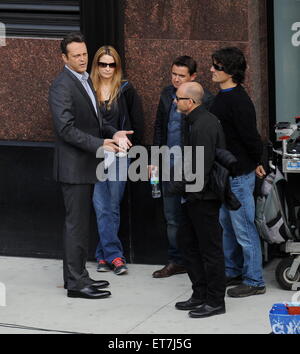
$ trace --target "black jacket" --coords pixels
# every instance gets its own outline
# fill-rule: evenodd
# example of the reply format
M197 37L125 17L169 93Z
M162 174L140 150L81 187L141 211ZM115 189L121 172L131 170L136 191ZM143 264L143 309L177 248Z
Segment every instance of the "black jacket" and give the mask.
M110 110L106 110L102 112L103 116L104 122L114 127L118 130L134 130L133 136L128 136L132 141L134 145L142 145L142 142L144 130L144 117L142 105L141 100L135 89L131 83L127 81L123 81L121 87L120 93L117 99L115 104L113 104Z
M215 153L217 148L225 148L225 141L223 131L220 123L216 117L207 111L203 105L201 105L194 109L185 119L185 123L184 146L192 146L192 172L196 171L196 156L195 152L197 146L204 146L204 184L202 190L197 192L186 192L186 185L195 183L187 182L187 178L180 182L172 181L169 185L169 192L182 195L189 201L200 199L209 200L215 200L220 198L211 188L209 184L210 174L214 164L215 158Z
M173 85L169 85L163 89L161 93L156 115L156 119L154 127L154 131L153 144L155 146L167 145L168 131L169 114L172 104L173 100L173 96L176 91ZM208 111L215 97L209 91L204 89L203 105Z
M103 145L104 138L111 138L116 131L113 127L103 124L99 107L97 104L97 115L90 98L80 81L65 67L54 81L50 88L49 95L49 104L52 115L56 137L54 157L54 179L60 182L74 184L92 184L97 182L96 171L96 167L100 161L96 157L96 152L99 147ZM92 89L97 103L96 97L90 78L88 82Z
M215 98L210 110L220 121L224 131L226 142L226 148L238 159L237 175L247 174L254 170L258 164L260 164L263 148L262 142L256 126L256 115L254 105L246 91L241 85L238 85L230 91L220 91Z
M235 195L231 190L230 180L229 177L231 176L235 176L237 167L237 160L228 150L217 148L215 156L215 160L211 170L208 184L210 189L215 193L225 206L229 210L236 210L240 208L241 204Z

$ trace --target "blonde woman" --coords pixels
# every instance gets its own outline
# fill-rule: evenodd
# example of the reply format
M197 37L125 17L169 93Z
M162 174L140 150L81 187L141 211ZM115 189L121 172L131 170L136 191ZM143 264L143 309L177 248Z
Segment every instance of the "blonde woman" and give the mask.
M104 121L118 130L133 130L132 143L135 145L140 145L143 133L143 114L141 101L132 84L122 78L122 70L120 57L116 50L111 46L102 46L96 53L93 60L91 72L91 76L100 106ZM127 273L127 268L122 245L118 235L120 223L120 204L123 197L126 184L127 174L127 167L129 163L126 157L116 157L114 161L116 172L117 180L109 180L96 183L93 198L93 203L96 215L99 235L99 242L96 251L97 267L97 271L102 272L113 269L116 275Z

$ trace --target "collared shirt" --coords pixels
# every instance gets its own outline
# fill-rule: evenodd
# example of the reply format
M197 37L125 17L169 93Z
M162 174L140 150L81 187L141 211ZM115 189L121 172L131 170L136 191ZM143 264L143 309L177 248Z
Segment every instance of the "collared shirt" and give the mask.
M96 101L94 94L89 84L88 83L89 74L86 72L85 72L82 74L75 71L71 69L66 65L64 66L80 81L85 89L91 100L93 104L96 114L97 115L98 115Z
M177 106L175 102L173 100L172 105L169 114L168 130L167 137L167 146L170 148L177 146L182 147L182 115L181 113L177 111ZM181 154L173 156L173 153L170 157L170 162L172 167L174 165L177 159L181 158ZM173 99L175 99L175 92L173 95Z

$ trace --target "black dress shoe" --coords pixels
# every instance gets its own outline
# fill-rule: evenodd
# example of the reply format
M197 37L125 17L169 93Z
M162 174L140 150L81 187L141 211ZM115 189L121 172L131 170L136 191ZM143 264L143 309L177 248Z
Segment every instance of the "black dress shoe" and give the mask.
M225 305L223 305L215 307L210 306L206 304L203 304L203 305L189 312L189 316L193 318L204 318L209 317L214 315L223 314L226 312L225 307Z
M89 285L91 286L98 289L105 288L109 286L111 284L108 281L104 280L95 280L91 279L92 283Z
M182 310L191 310L195 309L201 305L205 304L204 303L204 301L199 299L196 299L192 297L191 298L185 301L179 302L176 303L175 306L177 309Z
M108 291L97 290L97 289L91 286L87 286L82 289L78 290L68 290L67 295L68 297L77 298L96 299L106 298L107 297L111 295L112 294Z
M91 284L90 284L86 286L91 286L97 289L105 288L109 286L111 284L107 281L103 280L97 280L99 281L91 279L90 278ZM67 289L67 285L68 284L64 283L64 289Z

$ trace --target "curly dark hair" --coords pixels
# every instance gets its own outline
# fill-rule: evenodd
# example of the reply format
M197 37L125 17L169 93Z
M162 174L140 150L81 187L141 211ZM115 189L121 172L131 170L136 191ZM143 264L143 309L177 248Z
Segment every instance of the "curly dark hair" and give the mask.
M245 73L247 65L243 52L239 48L235 47L225 47L227 48L222 48L216 51L212 55L212 60L217 64L221 64L224 68L224 72L232 76L233 82L239 84L244 82L245 78Z

